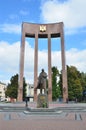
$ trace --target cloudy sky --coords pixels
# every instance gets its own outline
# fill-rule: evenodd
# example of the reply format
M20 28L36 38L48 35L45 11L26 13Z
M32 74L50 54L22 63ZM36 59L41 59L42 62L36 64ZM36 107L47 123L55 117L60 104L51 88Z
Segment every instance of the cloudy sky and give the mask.
M10 81L11 76L16 75L14 74L19 73L19 66L20 54L21 34L21 28L22 22L39 23L47 23L64 22L65 41L66 59L66 64L69 65L73 65L77 67L80 71L86 72L86 20L86 0L12 0L1 0L0 3L0 81L6 83ZM24 75L28 83L33 83L34 59L34 45L35 39L27 38L25 40L26 44L25 59L25 64ZM40 72L42 67L43 68L47 71L47 39L39 39L39 45L38 60L39 58L38 67L38 71ZM60 39L55 39L52 39L52 66L57 66L61 71L61 54Z

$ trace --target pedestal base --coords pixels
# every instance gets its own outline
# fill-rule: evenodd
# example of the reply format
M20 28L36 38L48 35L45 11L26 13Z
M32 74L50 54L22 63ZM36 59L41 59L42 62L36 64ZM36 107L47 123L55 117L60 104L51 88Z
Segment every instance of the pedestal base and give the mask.
M37 108L48 108L48 98L47 94L40 94L38 95L37 104Z

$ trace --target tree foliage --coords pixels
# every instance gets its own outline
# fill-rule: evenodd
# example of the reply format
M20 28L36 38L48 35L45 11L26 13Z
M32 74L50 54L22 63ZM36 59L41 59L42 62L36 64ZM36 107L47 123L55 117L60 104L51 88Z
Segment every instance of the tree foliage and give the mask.
M52 99L55 100L59 97L60 93L60 89L57 81L57 76L59 75L59 71L58 71L57 67L52 67Z
M76 67L72 66L68 67L70 66L67 66L67 72L68 86L68 91L69 99L73 99L78 98L82 96L82 89L81 78L81 74L77 69Z
M11 98L16 98L17 100L18 90L18 74L17 74L13 76L12 76L10 80L10 83L8 84L6 92L5 91L6 96L10 97ZM23 80L23 98L25 98L26 94L26 86L25 77Z
M27 84L26 83L25 78L23 78L23 100L25 100L26 96L26 88Z
M5 91L6 96L10 97L11 98L17 98L18 90L17 92L18 88L18 74L17 74L13 76L12 76L10 80L10 83L8 84L6 92Z
M68 88L68 96L69 100L74 100L76 98L79 100L81 100L83 96L83 92L86 91L86 73L81 72L74 66L67 66L67 74ZM61 91L61 96L63 92L62 91L62 72L61 70L60 77L59 84Z
M81 76L81 80L82 90L85 91L86 91L86 73L83 73L82 71Z

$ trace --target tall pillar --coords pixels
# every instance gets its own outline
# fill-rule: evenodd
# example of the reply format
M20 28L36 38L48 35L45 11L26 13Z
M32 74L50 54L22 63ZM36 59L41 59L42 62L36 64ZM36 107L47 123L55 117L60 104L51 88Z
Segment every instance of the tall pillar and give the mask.
M21 43L20 58L20 69L19 82L18 95L17 99L20 103L23 99L23 80L24 66L24 60L25 46L25 34L23 32L22 36Z
M36 86L37 88L37 83L38 69L38 34L35 34L35 47L34 60L34 101L37 101L37 91Z
M64 40L64 36L63 27L62 25L61 38L61 49L62 63L62 82L63 96L63 102L66 102L68 98L68 91L67 78L67 73L65 59L65 53Z
M48 34L48 101L51 102L52 100L52 77L51 72L52 74L51 67L51 36L52 35Z

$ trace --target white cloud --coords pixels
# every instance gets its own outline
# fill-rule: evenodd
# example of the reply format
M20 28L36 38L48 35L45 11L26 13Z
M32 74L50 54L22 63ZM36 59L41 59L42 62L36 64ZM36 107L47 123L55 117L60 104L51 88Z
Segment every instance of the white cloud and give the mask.
M79 71L81 71L86 72L86 59L85 61L86 53L86 49L84 50L80 50L73 48L69 50L66 52L67 65L68 64L69 65L73 65L77 67Z
M6 72L11 72L12 70L14 73L17 68L18 66L18 63L17 65L19 58L19 54L18 56L19 52L19 49L20 51L19 46L20 42L15 42L17 43L10 44L4 41L0 41L0 62L1 60L0 64L0 68L3 68L0 70L8 71Z
M0 80L6 82L10 80L11 76L12 76L17 73L19 73L19 66L20 62L19 64L20 58L20 42L15 42L17 43L10 44L4 41L0 41ZM80 50L73 48L74 49L67 50L66 53L66 59L67 65L72 65L77 67L79 71L81 71L86 72L86 59L85 61L86 53L86 49L84 50ZM33 74L34 70L34 50L27 41L26 43L25 52L25 68L24 75L26 79L27 82L33 83L34 73ZM43 50L38 52L38 72L39 70L38 74L40 72L43 67L47 72L48 66L48 61L47 63L48 56L47 51L43 51ZM57 66L61 71L61 52L59 51L52 51L52 66Z
M19 24L0 24L0 31L5 33L9 33L12 34L10 33L19 34L21 33L21 25Z
M18 42L11 44L8 43L4 41L0 41L0 78L1 76L0 80L6 82L9 80L10 80L11 76L12 76L17 73L18 73L19 63L19 42Z
M48 23L53 22L59 22L63 21L67 30L67 34L68 32L71 33L76 33L77 31L77 29L84 27L86 27L86 19L85 15L86 9L86 2L85 0L81 1L83 0L68 0L63 2L63 3L58 0L52 0L54 1L48 0L46 0L46 1L42 3L41 10L42 11L41 14L41 18L43 21Z

